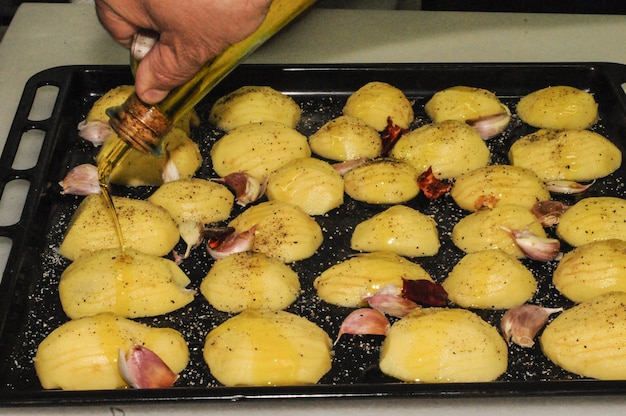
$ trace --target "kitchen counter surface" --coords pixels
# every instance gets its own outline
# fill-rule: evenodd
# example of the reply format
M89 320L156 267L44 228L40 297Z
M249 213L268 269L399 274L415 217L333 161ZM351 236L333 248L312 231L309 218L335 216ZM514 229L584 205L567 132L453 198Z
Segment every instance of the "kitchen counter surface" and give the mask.
M379 10L343 10L315 9L266 44L248 59L247 63L285 63L454 62L581 62L600 61L626 63L623 47L626 40L626 16L470 13ZM340 400L280 400L207 403L94 406L67 408L0 408L0 415L71 415L86 414L119 416L152 414L189 415L204 412L223 416L248 414L295 415L371 415L438 414L471 416L495 413L501 415L544 414L570 416L593 414L610 415L624 414L625 397L575 397L396 399ZM24 3L18 11L0 45L0 150L4 144L25 84L34 73L56 66L82 64L128 64L128 52L113 42L99 25L92 6L72 4L44 4ZM0 200L1 217L21 211L21 207L9 196ZM10 243L0 238L0 268L4 268Z

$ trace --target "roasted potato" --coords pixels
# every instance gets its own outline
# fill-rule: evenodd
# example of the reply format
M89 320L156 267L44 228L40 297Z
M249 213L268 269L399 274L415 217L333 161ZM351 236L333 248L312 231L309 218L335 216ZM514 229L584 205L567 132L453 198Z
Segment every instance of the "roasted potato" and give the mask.
M389 156L405 161L411 165L420 173L425 172L428 168L432 168L433 174L440 179L453 178L477 168L485 166L489 163L491 156L490 152L485 143L477 131L464 122L453 120L449 120L438 123L427 124L400 137L390 152Z
M432 256L438 253L440 245L437 229L437 225L434 219L412 208L402 205L396 205L358 224L355 228L351 238L351 249L368 252L387 251L403 256L412 257Z
M298 296L300 291L300 284L298 275L291 268L280 261L257 252L242 252L229 255L216 261L200 285L200 291L210 304L218 310L231 313L237 313L247 309L254 309L281 310L292 304Z
M99 313L108 312L124 317L131 318L162 315L180 308L188 304L194 299L195 291L186 287L191 283L184 272L172 261L168 259L145 254L128 248L123 252L119 249L106 249L81 256L64 270L59 283L59 295L64 312L72 319L95 315Z
M283 311L246 310L222 323L210 332L206 339L203 354L212 375L221 383L227 386L308 385L317 383L331 368L331 352L332 342L328 335L318 326L302 317Z
M516 109L518 116L526 123L534 127L560 130L565 129L585 129L591 127L598 119L598 106L592 94L571 86L557 85L535 91L521 98Z
M412 312L392 325L382 346L380 361L380 369L385 374L406 382L441 383L464 382L486 382L495 380L506 371L508 363L508 354L507 345L497 329L472 312L464 309L438 308L423 308Z

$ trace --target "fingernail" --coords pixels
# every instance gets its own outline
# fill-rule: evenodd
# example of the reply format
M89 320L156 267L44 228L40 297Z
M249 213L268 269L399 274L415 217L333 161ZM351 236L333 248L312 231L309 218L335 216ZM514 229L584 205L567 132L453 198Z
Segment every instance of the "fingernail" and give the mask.
M163 100L167 95L170 91L166 91L157 89L150 89L145 91L142 98L145 103L150 104L156 104Z

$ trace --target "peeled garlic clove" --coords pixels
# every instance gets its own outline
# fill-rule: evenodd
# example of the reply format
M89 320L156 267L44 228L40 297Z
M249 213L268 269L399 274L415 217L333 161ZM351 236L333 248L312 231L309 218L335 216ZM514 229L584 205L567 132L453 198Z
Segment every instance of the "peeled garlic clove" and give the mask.
M180 173L177 166L174 162L169 156L169 151L167 154L167 160L162 170L161 175L164 183L172 182L181 179Z
M479 133L483 140L487 140L499 134L506 129L510 121L511 115L507 107L503 106L506 111L498 114L483 117L476 119L466 121L466 123L475 129Z
M507 310L501 320L500 328L507 343L512 342L522 347L528 348L534 346L534 338L537 334L545 325L550 315L554 313L561 312L564 308L546 308L539 306L529 304L525 304Z
M560 241L556 239L539 236L530 231L524 230L515 230L502 226L501 228L507 232L508 232L518 246L522 251L526 257L531 259L545 262L557 259L561 256L560 247Z
M350 313L343 321L338 335L337 340L344 334L361 335L386 335L390 326L390 322L383 313L375 309L367 308L360 308Z
M393 285L386 285L373 295L364 298L372 308L395 317L403 317L412 311L420 307L418 304L401 296L401 289Z
M551 226L557 224L559 221L560 215L566 211L570 207L559 201L551 201L540 201L534 204L532 208L531 207L531 212L539 219L543 226Z
M254 226L243 232L238 232L232 227L216 228L205 230L205 234L208 234L207 249L212 258L216 260L232 254L251 250L254 242L256 226Z
M556 181L550 181L546 182L546 188L551 192L561 194L572 194L581 193L585 191L592 186L595 181L593 181L587 184L583 184L573 181L561 180Z
M237 204L241 206L245 206L257 200L263 196L265 192L266 184L265 180L263 183L252 176L244 172L234 172L222 178L212 179L218 182L224 183L235 191Z
M149 349L135 343L126 354L120 348L119 355L118 366L123 379L132 387L137 388L163 388L172 387L178 378L178 374L174 373L159 356Z
M191 249L199 245L203 237L202 233L203 229L203 224L199 223L195 221L184 221L177 225L181 236L181 237L185 242L187 246L185 253L180 260L188 258L190 253Z
M77 125L78 131L79 136L85 140L90 142L95 146L101 146L104 142L113 132L112 128L110 127L109 123L101 120L95 120L91 121L83 120Z
M65 195L73 195L84 196L92 194L98 194L101 192L98 179L98 169L95 165L87 164L83 164L75 167L71 170L68 173L60 183L58 184L64 189L60 192Z

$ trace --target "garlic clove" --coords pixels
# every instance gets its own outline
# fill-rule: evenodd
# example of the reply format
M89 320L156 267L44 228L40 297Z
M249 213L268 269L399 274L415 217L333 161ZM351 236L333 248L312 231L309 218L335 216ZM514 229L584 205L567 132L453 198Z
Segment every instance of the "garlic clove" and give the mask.
M371 307L383 313L396 317L403 317L412 311L419 308L420 306L414 302L401 296L401 289L393 285L390 284L385 286L373 295L363 298Z
M87 164L83 164L75 167L69 171L62 181L58 184L63 188L61 193L65 195L71 195L84 196L92 194L99 194L101 191L98 179L98 169L95 165Z
M335 342L336 343L343 334L362 335L386 335L390 327L390 323L386 316L381 312L375 309L369 308L360 308L350 313L344 320L341 325L339 333Z
M105 122L101 120L95 120L91 121L83 120L77 126L78 131L78 135L85 140L91 143L96 147L101 146L108 137L113 133L113 129L111 127L108 122Z
M332 165L339 174L343 176L344 175L351 170L367 162L368 158L363 157L361 158L355 159L337 163L335 163Z
M559 180L557 181L550 181L546 182L546 188L551 192L561 194L572 194L581 193L585 191L594 184L595 180L587 184L583 184L573 181Z
M121 348L119 351L118 368L123 379L133 388L164 388L171 387L179 377L178 374L174 373L159 356L149 349L135 343L126 354Z
M547 308L535 305L527 304L512 308L506 311L501 320L500 326L503 336L507 343L514 343L527 349L535 345L534 339L537 334L545 325L550 315L561 312L564 308Z
M166 156L167 160L165 164L161 173L161 176L163 180L163 183L167 183L175 181L180 179L180 174L178 168L169 156L169 151Z
M191 249L199 245L203 239L203 235L204 225L195 221L184 221L177 225L181 236L181 237L186 244L186 249L185 253L181 256L179 260L183 260L188 258L190 254Z
M254 226L243 232L237 232L233 227L213 228L205 229L203 233L207 238L207 249L212 258L216 260L232 254L251 250L254 243L255 234L257 226Z
M509 124L511 117L510 109L503 105L503 112L498 114L483 117L476 119L466 121L466 123L476 130L485 141L503 132Z
M543 226L550 226L558 224L560 217L570 206L558 201L540 201L534 204L532 208L531 207L531 212L536 216Z
M499 227L509 233L517 245L527 258L545 262L558 259L562 256L560 249L560 241L556 239L538 236L532 232L525 230L515 230L502 226L501 227Z
M244 172L235 172L221 178L212 179L215 181L220 182L225 184L235 191L236 199L237 204L243 207L247 206L248 204L256 201L262 197L265 193L267 182L267 180L260 182L252 176Z

